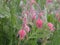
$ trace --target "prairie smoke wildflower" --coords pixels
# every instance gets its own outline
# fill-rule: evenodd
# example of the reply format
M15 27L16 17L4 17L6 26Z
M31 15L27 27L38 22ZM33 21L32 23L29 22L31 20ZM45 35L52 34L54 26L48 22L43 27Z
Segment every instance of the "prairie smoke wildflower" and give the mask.
M36 24L36 25L38 28L42 28L43 22L41 19L37 19Z
M50 3L54 0L46 0L47 3Z
M54 31L54 25L52 23L48 23L48 28L52 31Z
M32 20L36 19L36 15L32 15Z
M44 15L43 12L40 12L39 14L39 18L40 17Z
M56 17L60 23L60 17L59 13L56 13Z
M58 18L59 17L59 13L56 13L56 17Z
M26 34L25 30L21 30L23 29L19 30L18 34L19 34L20 39L23 40L26 35Z
M26 24L27 24L27 20L25 16L23 19L23 23Z
M31 0L31 4L33 4L37 2L35 0Z
M32 20L36 19L36 12L34 10L32 13Z
M31 30L30 29L29 26L25 24L25 27L24 28L27 33Z

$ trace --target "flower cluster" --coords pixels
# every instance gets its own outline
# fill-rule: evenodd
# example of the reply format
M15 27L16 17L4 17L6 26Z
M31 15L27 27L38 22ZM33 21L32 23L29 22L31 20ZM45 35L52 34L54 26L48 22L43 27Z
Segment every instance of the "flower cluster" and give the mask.
M54 25L50 22L47 21L47 14L50 14L48 13L50 10L48 11L48 8L47 7L45 7L47 9L41 10L41 9L40 7L39 4L37 4L36 0L30 0L30 1L26 1L27 3L25 4L24 8L22 7L23 8L22 15L21 15L23 18L22 18L22 29L21 30L20 29L18 33L19 34L21 40L24 39L25 36L27 35L27 33L29 33L30 31L32 31L32 28L29 27L28 24L30 24L31 23L32 26L36 26L37 27L37 29L41 29L42 28L42 29L46 29L44 27L45 22L48 27L47 30L54 31L55 29ZM47 3L52 3L53 4L53 0L46 0ZM60 21L60 18L58 17L58 14L56 14L56 17L59 18ZM37 7L37 9L35 9L34 4ZM48 11L48 12L47 12ZM33 25L32 24L33 24Z

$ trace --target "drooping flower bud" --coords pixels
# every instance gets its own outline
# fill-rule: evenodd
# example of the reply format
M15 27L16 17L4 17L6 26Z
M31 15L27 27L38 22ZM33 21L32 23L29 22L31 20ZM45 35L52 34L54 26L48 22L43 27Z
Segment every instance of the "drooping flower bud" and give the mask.
M50 3L54 0L46 0L47 3Z
M56 17L60 23L60 14L58 13L56 13Z
M31 4L35 4L37 2L35 0L31 0Z
M48 27L51 31L55 31L53 30L55 29L53 24L52 23L48 23Z
M27 33L31 30L30 29L29 26L25 24L25 27L24 28Z
M22 41L26 35L26 31L21 29L21 30L18 31L19 36Z
M36 25L38 28L42 28L43 22L41 19L37 19L36 21Z

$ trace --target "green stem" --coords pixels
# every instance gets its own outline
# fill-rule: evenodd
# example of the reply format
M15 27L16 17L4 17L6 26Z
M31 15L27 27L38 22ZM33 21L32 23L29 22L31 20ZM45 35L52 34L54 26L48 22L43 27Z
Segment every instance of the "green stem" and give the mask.
M20 45L20 40L19 38L18 45Z

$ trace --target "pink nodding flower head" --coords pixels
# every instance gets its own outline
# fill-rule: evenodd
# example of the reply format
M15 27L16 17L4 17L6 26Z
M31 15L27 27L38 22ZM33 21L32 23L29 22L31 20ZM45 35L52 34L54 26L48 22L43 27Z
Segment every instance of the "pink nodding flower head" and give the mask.
M59 17L59 13L56 13L56 17L58 18Z
M48 23L48 26L51 31L55 31L53 30L55 29L53 24L52 23Z
M56 17L60 23L60 17L59 13L56 13Z
M47 3L50 3L54 0L46 0Z
M26 24L27 24L27 20L25 16L23 19L23 23Z
M32 13L32 20L36 19L36 14L35 9Z
M36 11L34 9L31 5L30 10L31 14L32 13Z
M27 27L26 23L24 28L27 33L31 30L30 29L28 25Z
M26 35L26 34L25 30L21 30L23 29L19 30L18 34L19 34L21 40L23 40Z
M33 5L36 1L35 0L31 0L31 2Z
M44 15L43 12L40 12L39 14L39 18L40 17Z
M36 25L38 28L42 28L43 22L41 19L37 19L36 24Z
M28 9L25 13L28 15L29 13Z
M32 15L32 20L35 20L36 19L36 15Z
M55 26L51 23L48 23L49 28L50 27L51 27Z
M22 24L22 29L26 28L25 27L25 23Z

